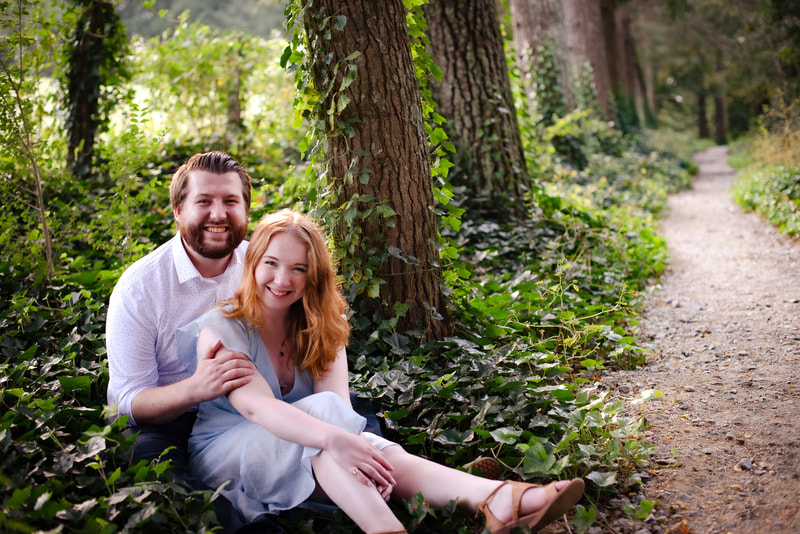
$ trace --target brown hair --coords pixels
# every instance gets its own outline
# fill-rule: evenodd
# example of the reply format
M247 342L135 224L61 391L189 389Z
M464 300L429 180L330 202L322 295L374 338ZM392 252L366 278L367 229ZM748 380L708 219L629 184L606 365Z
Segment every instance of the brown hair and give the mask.
M251 195L251 180L248 174L237 160L224 152L215 151L193 155L187 162L180 166L173 176L170 185L170 200L173 208L180 207L187 194L187 184L190 173L196 170L201 170L219 174L225 174L229 172L235 172L239 175L242 186L242 195L247 209L249 210Z
M349 337L349 326L343 315L345 311L345 302L336 282L332 259L319 226L301 213L291 210L282 210L266 216L258 223L252 235L245 257L243 279L233 298L221 304L223 315L232 318L245 317L253 327L261 326L263 319L255 275L255 269L265 253L273 236L282 233L289 233L305 243L308 253L308 264L306 282L302 298L291 306L287 320L287 344L296 366L302 371L309 371L313 378L319 379L335 359L340 348L346 345ZM232 306L225 310L226 305Z

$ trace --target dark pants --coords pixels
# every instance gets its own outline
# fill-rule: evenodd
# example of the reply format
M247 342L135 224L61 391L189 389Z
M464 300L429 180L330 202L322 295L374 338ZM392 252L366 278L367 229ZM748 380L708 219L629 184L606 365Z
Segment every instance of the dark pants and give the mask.
M125 433L129 435L138 433L132 452L132 461L161 459L171 461L176 475L182 479L195 490L210 490L202 481L191 473L189 467L189 455L187 442L196 418L196 412L187 412L165 425L151 425L145 424L129 427ZM252 522L246 522L228 500L220 494L214 502L219 520L224 529L225 534L242 534L259 532L265 534L281 533L285 532L265 515ZM381 425L371 402L366 399L359 398L351 392L351 401L355 410L368 420L365 430L379 435L383 434ZM173 447L170 451L164 452L168 447Z

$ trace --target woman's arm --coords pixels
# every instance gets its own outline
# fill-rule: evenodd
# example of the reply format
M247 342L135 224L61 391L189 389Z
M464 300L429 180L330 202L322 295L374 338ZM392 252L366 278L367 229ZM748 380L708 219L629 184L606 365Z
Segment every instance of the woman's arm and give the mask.
M349 392L349 377L347 357L345 348L343 346L337 353L337 357L322 377L314 381L314 392L317 393L324 391L329 391L337 394L351 407Z
M262 373L256 372L248 383L228 393L228 398L232 405L247 419L261 426L279 438L305 446L317 448L330 452L337 461L348 469L357 468L368 478L382 485L395 483L390 472L392 468L382 453L363 438L350 433L334 425L318 419L295 407L275 397ZM210 330L202 328L198 342L198 349L207 343L215 343L217 339ZM223 346L217 353L232 352Z

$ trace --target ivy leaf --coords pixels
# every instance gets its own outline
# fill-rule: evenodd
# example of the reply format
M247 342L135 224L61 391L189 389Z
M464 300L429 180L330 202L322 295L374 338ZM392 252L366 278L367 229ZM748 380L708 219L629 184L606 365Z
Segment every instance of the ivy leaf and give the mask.
M58 380L64 392L69 393L78 390L84 392L89 392L91 388L93 377L84 375L85 376L59 376Z
M603 472L592 471L594 472L589 473L586 477L600 487L607 487L612 485L616 483L616 479L617 473L614 471L602 473Z
M586 533L592 525L596 522L596 516L594 507L587 509L583 505L578 505L572 521L579 533Z
M491 437L497 442L512 445L518 442L523 431L508 427L501 427L490 432Z
M556 462L556 458L554 454L548 452L542 442L537 442L528 447L525 453L523 468L524 473L529 474L550 474Z
M340 31L341 31L345 28L347 21L347 17L343 15L339 15L335 17L334 27L335 30Z

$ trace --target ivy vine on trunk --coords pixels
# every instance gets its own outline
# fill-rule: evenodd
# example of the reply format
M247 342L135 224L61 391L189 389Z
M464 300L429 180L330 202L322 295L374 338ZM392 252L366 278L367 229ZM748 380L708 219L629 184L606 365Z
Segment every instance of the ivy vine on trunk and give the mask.
M67 163L75 179L84 180L91 176L94 159L95 136L107 122L106 103L112 102L107 88L117 84L128 77L123 61L128 45L125 29L117 12L114 2L99 0L74 0L75 8L81 10L67 50L69 56L66 77L67 134L68 140Z
M341 254L347 292L356 315L404 333L418 331L424 339L441 339L450 333L439 253L431 158L423 111L406 22L407 11L400 0L386 2L313 0L300 3L308 49L307 72L317 94L314 112L307 114L317 131L325 169L330 206L326 216L335 229L336 245Z

